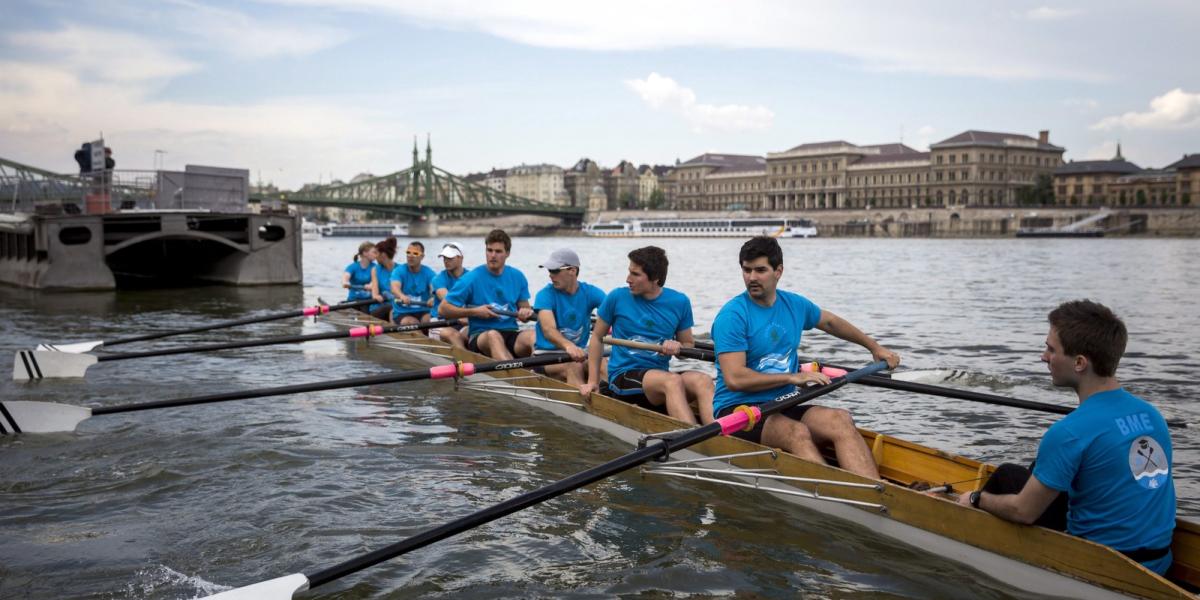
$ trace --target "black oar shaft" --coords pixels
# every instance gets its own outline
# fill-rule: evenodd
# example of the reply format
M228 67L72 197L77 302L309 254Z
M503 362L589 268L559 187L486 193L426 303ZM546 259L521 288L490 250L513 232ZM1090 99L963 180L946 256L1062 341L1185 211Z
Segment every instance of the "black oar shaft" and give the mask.
M432 529L370 553L311 574L306 574L312 588L450 537L534 505L549 500L667 454L672 451L686 448L721 434L722 426L718 421L708 425L689 430L670 440L669 444L660 441L605 463ZM794 391L762 406L762 418L833 391L849 381L887 367L881 362L851 373L827 385Z
M112 340L104 340L103 345L110 346L174 336L207 331L244 325L296 317L309 316L312 311L307 308L255 317L250 317L179 330L174 330ZM372 298L329 306L328 311L337 311L367 305L375 302Z
M384 326L376 332L366 333L356 332L357 328L347 331L340 331L294 336L282 336L237 342L181 347L139 352L101 355L97 357L97 362L104 362L129 359L214 351L243 348L306 342L331 339L363 337L448 326L451 322L442 320L418 324Z
M92 416L98 415L194 405L281 395L376 385L441 377L439 367L385 374L294 385L238 391L200 396L132 404L92 408ZM472 365L469 374L556 364L572 361L566 354L552 353L527 358Z

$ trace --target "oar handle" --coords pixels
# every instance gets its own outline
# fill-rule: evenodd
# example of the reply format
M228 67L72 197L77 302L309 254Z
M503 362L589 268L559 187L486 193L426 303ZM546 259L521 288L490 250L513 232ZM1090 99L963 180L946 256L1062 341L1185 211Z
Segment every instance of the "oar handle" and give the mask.
M572 361L571 357L563 353L549 353L528 358L479 364L459 363L387 374L294 385L231 392L192 397L96 408L92 409L92 414L97 415L194 405L281 395L376 385L426 379L438 379L470 374L564 363Z
M605 336L602 340L604 344L614 345L638 349L649 350L665 354L662 345L619 338L614 338L610 336ZM712 351L698 348L681 347L678 353L680 357L709 361L716 361L715 355Z

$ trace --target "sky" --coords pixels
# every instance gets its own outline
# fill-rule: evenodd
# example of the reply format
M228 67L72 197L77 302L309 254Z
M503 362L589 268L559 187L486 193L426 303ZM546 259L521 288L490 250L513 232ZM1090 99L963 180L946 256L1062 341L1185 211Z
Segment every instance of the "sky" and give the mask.
M380 176L410 167L413 138L431 136L436 166L459 174L527 163L550 163L568 167L584 156L610 167L623 160L668 165L708 152L766 155L804 143L840 139L863 145L901 141L919 150L968 129L1027 134L1046 129L1067 160L1109 159L1120 142L1125 157L1143 167L1161 167L1200 149L1200 1L984 2L621 0L586 2L523 0L300 0L240 1L0 0L0 157L52 171L75 172L72 156L81 143L103 135L120 169L181 169L189 163L249 169L252 181L272 182L287 190L367 172Z

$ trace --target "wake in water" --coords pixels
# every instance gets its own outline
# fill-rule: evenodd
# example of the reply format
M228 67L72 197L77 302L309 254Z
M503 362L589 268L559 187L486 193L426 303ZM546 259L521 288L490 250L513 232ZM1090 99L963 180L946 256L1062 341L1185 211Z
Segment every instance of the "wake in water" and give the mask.
M232 587L207 581L197 576L186 575L164 565L156 565L137 572L133 581L127 584L122 598L156 598L169 597L188 599L204 597L232 589Z

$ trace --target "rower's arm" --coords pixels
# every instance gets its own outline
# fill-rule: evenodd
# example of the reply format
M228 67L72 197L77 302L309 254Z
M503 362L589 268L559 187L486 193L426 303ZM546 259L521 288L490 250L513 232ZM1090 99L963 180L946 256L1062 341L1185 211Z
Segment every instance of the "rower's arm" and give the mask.
M691 328L687 328L676 332L675 338L679 343L683 347L691 348L695 347L693 334Z
M1016 494L993 494L981 491L979 499L979 508L1006 520L1023 524L1033 524L1057 497L1060 492L1044 485L1036 477L1031 475L1020 492ZM963 494L960 498L960 503L969 505L969 494Z
M737 392L753 392L771 389L790 384L799 385L809 380L820 381L821 375L816 373L762 373L749 368L746 364L746 352L721 352L718 357L725 385L729 390Z
M600 377L600 368L603 355L603 344L602 339L608 332L609 328L609 324L597 316L588 345L588 357L587 384L594 386L598 386Z
M342 276L342 288L351 288L351 276L349 272L344 272Z
M829 311L821 310L821 315L816 328L842 339L859 345L870 351L875 360L885 360L888 364L889 368L893 368L900 363L900 356L889 350L845 319Z
M464 308L453 304L443 298L443 302L439 306L439 316L449 319L468 318L472 316L473 309Z
M558 329L555 316L552 310L542 309L537 314L537 321L543 336L557 347L565 350L570 346L576 346L566 338Z

